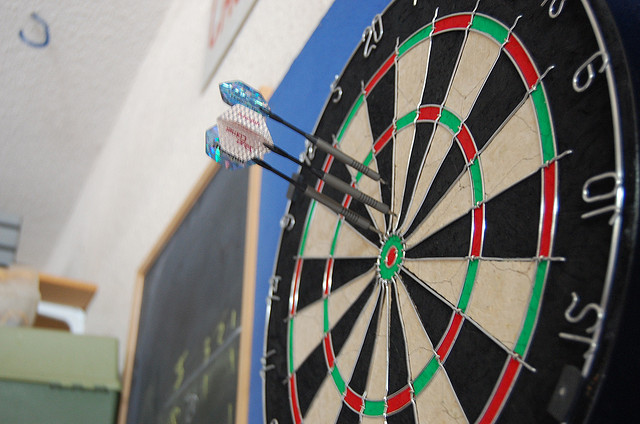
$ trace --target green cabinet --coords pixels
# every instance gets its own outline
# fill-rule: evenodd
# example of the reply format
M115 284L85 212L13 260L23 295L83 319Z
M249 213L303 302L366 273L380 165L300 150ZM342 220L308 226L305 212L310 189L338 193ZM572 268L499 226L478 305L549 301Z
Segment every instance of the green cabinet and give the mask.
M27 328L0 327L0 423L18 424L23 423L36 424L71 423L114 424L116 419L119 392L121 387L118 372L118 349L117 340L113 338L70 334L62 331Z

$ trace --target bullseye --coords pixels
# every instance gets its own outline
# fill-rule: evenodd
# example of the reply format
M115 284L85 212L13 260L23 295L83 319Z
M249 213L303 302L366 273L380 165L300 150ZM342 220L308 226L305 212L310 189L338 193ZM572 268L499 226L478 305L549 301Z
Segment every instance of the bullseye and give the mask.
M379 274L383 280L391 280L397 273L404 257L403 244L401 238L396 235L391 235L386 241L383 246L378 260Z
M391 246L391 247L387 253L386 257L385 264L388 267L392 267L394 264L396 260L398 255L398 251L396 247L395 246Z

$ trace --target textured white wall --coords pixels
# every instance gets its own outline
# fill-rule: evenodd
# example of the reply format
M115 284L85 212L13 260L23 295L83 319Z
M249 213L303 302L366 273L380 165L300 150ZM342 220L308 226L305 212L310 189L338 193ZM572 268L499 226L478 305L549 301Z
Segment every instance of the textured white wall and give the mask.
M172 0L95 0L90 2L79 0L2 0L0 7L0 211L24 217L17 260L22 264L41 269L51 251L52 245L73 207L84 181L114 124L144 55L154 39ZM21 31L26 39L36 42L44 42L44 27L30 16L34 11L49 26L49 43L43 48L32 48L18 37Z
M226 108L218 96L217 82L233 79L241 79L255 86L276 87L332 2L328 0L301 3L293 0L259 0L207 89L202 91L204 58L211 0L174 0L171 5L108 138L101 152L45 268L48 272L95 283L100 287L87 315L87 333L114 336L120 338L120 364L122 368L130 317L132 295L137 271L209 163L204 151L204 132Z

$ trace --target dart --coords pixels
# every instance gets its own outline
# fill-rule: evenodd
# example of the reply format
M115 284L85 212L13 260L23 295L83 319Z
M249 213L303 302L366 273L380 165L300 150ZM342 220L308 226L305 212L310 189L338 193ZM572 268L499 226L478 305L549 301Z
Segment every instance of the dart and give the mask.
M319 138L300 129L271 111L267 101L257 90L240 81L223 82L219 86L221 96L224 102L230 105L240 104L280 123L306 138L310 142L318 148L328 154L332 155L337 160L353 168L372 179L386 183L382 179L379 174L360 162L354 159L329 143Z
M237 136L233 142L224 145L223 150L230 153L233 157L240 158L244 161L249 161L256 157L262 159L266 152L271 151L307 169L330 186L346 194L350 195L357 200L374 208L385 214L390 213L390 207L362 192L344 181L330 174L312 167L292 156L274 144L263 116L241 104L237 104L218 118L218 127L230 135L236 135L240 132L244 132L246 139L238 140Z
M206 132L205 150L208 156L229 169L243 168L254 163L282 178L296 187L306 196L319 202L338 214L342 215L351 223L362 228L381 234L367 219L346 208L333 199L296 180L292 179L265 162L261 158L252 156L251 151L261 150L260 146L254 149L252 143L260 140L260 136L255 132L242 128L238 129L231 126L223 119L219 119L219 125L211 128ZM223 137L220 136L220 124L224 125ZM237 148L238 145L244 147L244 153L242 148Z

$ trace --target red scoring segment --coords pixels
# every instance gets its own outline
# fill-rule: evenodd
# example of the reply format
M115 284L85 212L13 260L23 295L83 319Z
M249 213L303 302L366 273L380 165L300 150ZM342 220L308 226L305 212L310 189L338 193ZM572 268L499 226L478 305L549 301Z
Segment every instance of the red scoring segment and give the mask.
M513 35L510 35L504 48L513 58L517 64L527 84L529 89L531 89L537 84L539 77L535 68L524 48Z
M401 409L405 406L411 402L413 392L412 388L409 384L401 391L393 395L387 399L387 408L386 413L390 414Z
M556 169L555 162L551 162L544 169L544 211L539 256L542 257L546 257L550 256L551 247L552 229L555 212L556 176L555 167Z
M447 30L458 29L463 29L469 27L471 23L473 16L472 14L461 14L459 15L455 15L444 18L435 22L434 27L432 34L433 35L443 32Z
M295 423L298 424L302 423L302 418L299 406L298 404L297 393L295 374L294 374L289 377L289 389L291 401L292 411Z
M362 411L364 407L364 402L362 398L357 394L347 385L344 400L351 408L358 412Z
M468 163L470 163L474 160L477 150L467 127L465 124L462 124L460 129L456 136L460 143L463 149L466 158Z
M298 287L300 280L300 274L303 262L302 259L298 259L296 264L296 268L294 276L294 281L293 295L290 301L290 316L293 317L296 311L297 307Z
M472 238L471 257L477 257L481 256L482 244L484 232L484 204L482 204L473 210L473 225Z
M419 109L418 113L418 121L437 121L440 115L440 107L432 106L424 106Z
M394 133L395 129L395 125L393 124L384 132L376 143L374 143L374 153L377 154L388 142L392 137Z
M454 312L453 317L450 325L448 330L442 342L436 351L437 354L440 359L441 363L445 360L460 329L463 319L462 315Z
M394 65L397 55L393 53L382 66L378 72L373 76L370 82L366 85L365 90L365 96L367 96L383 75L385 75L388 70Z
M508 362L501 380L491 401L484 414L479 421L479 424L487 424L492 423L501 409L504 401L509 393L510 389L521 366L517 360L511 358Z
M331 336L328 332L324 337L323 341L325 352L325 357L327 361L328 368L329 370L333 369L334 364L335 362L335 358L333 354L333 349Z

